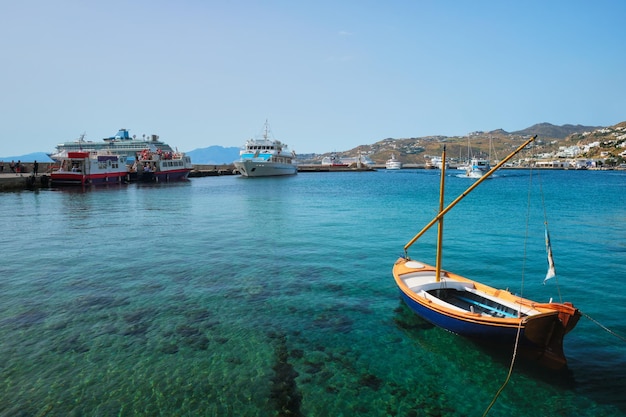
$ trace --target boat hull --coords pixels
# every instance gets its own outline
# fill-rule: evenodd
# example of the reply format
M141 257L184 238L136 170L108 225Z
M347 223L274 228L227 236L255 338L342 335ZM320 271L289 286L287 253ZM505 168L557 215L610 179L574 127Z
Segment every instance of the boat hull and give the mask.
M236 170L244 177L257 177L280 176L293 175L297 174L297 166L290 163L281 163L264 161L246 160L233 162Z
M180 170L163 171L153 172L139 172L131 173L130 178L132 182L141 182L145 183L158 182L167 182L182 181L187 180L189 175L190 169L182 169Z
M189 176L190 169L186 169L182 170L178 170L161 172L155 173L156 180L159 182L164 181L182 181L188 179L188 174Z
M486 172L481 170L468 170L465 172L465 176L469 178L480 178L484 176Z
M66 185L70 186L75 185L88 185L111 184L127 182L127 172L100 174L84 175L79 173L65 172L53 172L50 176L52 185Z

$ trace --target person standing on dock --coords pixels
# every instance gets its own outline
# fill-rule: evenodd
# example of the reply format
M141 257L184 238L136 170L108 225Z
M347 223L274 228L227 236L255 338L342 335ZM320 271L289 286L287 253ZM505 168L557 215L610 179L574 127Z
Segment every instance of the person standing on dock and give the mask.
M34 159L33 168L33 174L36 178L38 171L38 167L39 165L37 161L35 160Z
M13 173L15 172L15 161L14 163L13 159L9 165L10 168Z

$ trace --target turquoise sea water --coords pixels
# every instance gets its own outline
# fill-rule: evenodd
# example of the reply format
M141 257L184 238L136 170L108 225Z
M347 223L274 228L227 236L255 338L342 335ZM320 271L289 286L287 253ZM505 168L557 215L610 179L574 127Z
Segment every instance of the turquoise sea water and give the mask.
M200 178L183 183L74 190L45 190L1 194L0 285L0 416L482 416L506 378L512 353L490 350L432 326L411 314L402 304L390 270L406 243L437 213L439 177L437 171L413 170L387 171L353 173L305 173L289 178L245 179L231 176ZM532 172L533 187L529 192L530 172L508 170L481 185L445 217L444 268L539 301L568 300L608 328L624 336L626 308L626 172L565 171ZM490 411L489 416L626 416L626 343L584 317L564 343L569 366L556 374L519 359L509 382ZM543 213L539 183L543 191L558 278L541 285L547 266L543 236ZM412 257L434 264L434 229L408 251ZM474 181L450 175L447 180L448 203Z

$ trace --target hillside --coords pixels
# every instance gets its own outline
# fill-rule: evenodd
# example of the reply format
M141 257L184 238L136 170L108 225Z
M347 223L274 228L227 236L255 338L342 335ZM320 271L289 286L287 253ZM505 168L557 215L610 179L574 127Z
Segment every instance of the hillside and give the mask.
M494 158L503 157L522 144L525 139L533 135L538 135L537 141L530 146L529 150L535 154L556 151L561 146L570 146L579 142L592 143L604 129L618 129L626 121L611 128L592 126L573 125L569 124L558 126L547 123L540 123L519 131L510 132L500 129L486 132L482 131L473 132L466 136L453 137L441 136L432 136L412 138L387 138L370 145L361 145L355 148L342 152L336 152L339 156L354 157L360 153L369 156L376 164L383 164L393 153L404 163L423 164L432 156L441 154L443 144L447 146L448 156L453 159L462 159L467 157L468 153L474 156L481 156ZM330 154L316 155L315 160L319 159Z

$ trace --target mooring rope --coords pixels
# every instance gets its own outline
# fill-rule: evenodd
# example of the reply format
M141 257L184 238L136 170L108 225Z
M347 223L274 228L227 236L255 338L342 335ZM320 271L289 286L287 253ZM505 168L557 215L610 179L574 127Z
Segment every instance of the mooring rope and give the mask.
M518 347L519 343L519 339L521 332L522 322L520 319L519 325L517 330L516 339L513 352L512 358L506 379L505 380L497 392L489 405L485 411L483 417L487 416L490 410L495 403L497 399L508 383L512 374L514 366Z
M597 321L587 314L581 311L579 312L585 317L604 330L610 334L626 342L626 337L622 336L611 330Z

